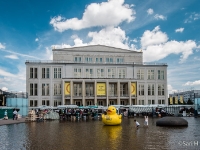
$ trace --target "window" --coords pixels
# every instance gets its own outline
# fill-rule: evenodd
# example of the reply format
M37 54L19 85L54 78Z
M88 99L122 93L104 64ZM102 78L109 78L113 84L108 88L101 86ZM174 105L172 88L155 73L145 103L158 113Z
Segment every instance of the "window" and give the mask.
M56 106L61 105L61 100L54 100L54 107L58 107Z
M82 96L82 83L74 83L73 88L74 86L74 96Z
M43 83L42 86L42 96L49 95L49 84L47 84Z
M165 100L163 100L159 99L158 102L158 104L165 104Z
M121 97L126 96L124 97L128 96L128 83L120 83L120 95Z
M81 62L82 60L82 58L80 57L74 57L74 61L77 62Z
M61 78L61 68L54 68L54 78Z
M148 95L154 95L154 84L148 84Z
M96 62L98 63L99 61L100 63L103 62L103 58L96 58Z
M141 69L137 71L137 79L144 79L144 71L145 70Z
M30 68L30 78L37 78L37 68Z
M124 61L124 59L122 58L117 58L117 63L123 63Z
M42 68L42 78L49 78L49 68Z
M120 105L125 105L125 101L123 100L121 100L120 103Z
M37 107L37 105L38 101L36 100L30 100L29 106L32 107Z
M150 80L154 80L154 70L148 70L148 79Z
M155 104L155 100L148 100L148 105L152 105Z
M34 77L37 78L37 68L34 68Z
M98 105L103 106L103 102L104 101L100 100L98 101Z
M93 77L93 69L86 69L86 78L90 78Z
M164 80L164 70L158 70L158 79L160 80Z
M104 69L97 69L97 77L100 78L104 77Z
M144 95L144 84L139 84L138 89L139 87L138 92L139 90L139 95Z
M33 93L33 84L31 82L30 87L30 94L32 97Z
M108 78L115 78L115 69L112 68L107 70L108 72Z
M33 68L30 68L30 78L33 78Z
M119 69L118 71L119 75L118 73L119 78L125 78L125 69Z
M37 95L38 91L37 93L38 88L37 87L37 83L33 84L34 83L30 83L30 94L29 92L30 96L36 95L34 96L38 96Z
M106 63L113 63L113 58L106 58Z
M117 96L117 84L115 83L110 83L109 86L109 96Z
M81 68L74 68L74 77L76 78L80 78L81 76Z
M144 100L139 100L139 105L144 105Z
M164 88L164 84L158 84L158 95L165 95Z
M92 58L90 57L85 57L85 62L92 62Z
M34 94L37 95L38 87L37 89L37 84L35 82L34 87Z
M92 105L92 101L87 101L87 106Z
M75 101L75 105L80 106L81 106L81 101Z
M49 100L42 100L42 105L50 106Z
M110 104L109 102L110 105L115 105L114 100L110 100Z
M94 96L94 84L92 83L86 83L85 87L86 85L86 96Z
M61 84L57 84L59 83L55 84L54 85L54 95L61 95Z

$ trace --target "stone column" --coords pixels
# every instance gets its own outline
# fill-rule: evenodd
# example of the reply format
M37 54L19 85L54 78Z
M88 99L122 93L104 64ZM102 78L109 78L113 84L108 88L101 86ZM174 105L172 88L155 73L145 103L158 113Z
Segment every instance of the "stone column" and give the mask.
M82 103L84 107L85 105L85 92L86 94L85 89L85 80L83 80L82 83Z
M73 86L73 81L71 79L70 84L70 104L74 104L73 101L73 93L74 95Z
M120 81L118 79L117 86L117 105L120 105Z

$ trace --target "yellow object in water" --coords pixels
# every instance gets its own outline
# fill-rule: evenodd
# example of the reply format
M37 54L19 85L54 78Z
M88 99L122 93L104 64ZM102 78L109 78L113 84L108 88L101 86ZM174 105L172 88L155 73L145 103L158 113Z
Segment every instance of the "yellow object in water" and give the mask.
M108 113L106 115L102 114L102 122L106 125L117 125L121 124L122 118L122 116L117 114L116 108L113 106L109 106L106 112Z

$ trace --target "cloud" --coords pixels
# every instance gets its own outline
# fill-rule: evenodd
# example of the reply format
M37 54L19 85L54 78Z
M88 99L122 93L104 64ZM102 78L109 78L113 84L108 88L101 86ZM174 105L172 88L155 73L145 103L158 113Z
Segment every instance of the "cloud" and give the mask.
M15 75L5 71L1 69L0 70L0 76L13 77L15 77Z
M144 32L142 37L141 38L141 45L143 49L148 46L151 45L160 44L165 43L168 39L167 34L160 31L160 27L158 26L156 26L152 31L148 30L147 30Z
M19 59L17 55L6 55L5 57L7 58L14 59Z
M173 85L168 85L168 94L170 94L178 92L179 91L175 89L171 86Z
M135 12L132 8L131 10L132 5L124 4L124 0L108 0L108 2L97 3L93 3L87 6L85 10L81 19L76 18L66 19L64 17L58 16L51 19L50 23L54 28L57 31L62 32L69 29L76 30L80 30L86 28L98 26L102 27L111 26L116 26L123 22L124 21L130 22L134 20L135 18Z
M5 49L5 46L4 45L0 43L0 49Z
M23 54L11 51L7 50L0 49L0 51L3 51L17 56L25 57L32 58L39 59L39 58L31 55Z
M178 28L180 29L176 29L175 32L180 32L181 34L184 30L184 28Z
M198 81L191 82L189 81L184 84L184 86L193 86L200 85L200 80L196 80Z
M167 18L166 17L162 15L157 14L153 17L157 20L166 20Z
M196 13L194 12L192 13L191 13L189 17L186 19L185 19L184 23L191 23L192 22L200 19L200 13Z
M6 87L8 89L6 90L13 91L19 91L20 88L20 91L24 91L25 93L26 89L26 67L23 66L25 65L21 65L21 64L17 66L18 72L19 73L13 74L2 69L0 69L0 88Z
M145 31L142 37L141 38L141 44L144 51L144 61L157 61L166 57L171 54L181 54L180 59L180 63L183 63L192 53L193 55L193 49L197 48L195 41L190 40L183 42L185 41L168 41L168 37L166 33L161 32L159 26L156 26L154 30L150 31L149 30Z
M98 32L90 32L89 31L88 36L92 38L92 40L89 44L93 45L94 44L99 44L103 45L112 46L116 47L129 49L128 42L127 44L128 40L128 37L127 39L126 34L124 30L123 30L119 27L116 28L112 27L108 27L103 29Z
M127 49L135 49L135 45L129 43L128 37L126 37L126 34L124 30L123 30L119 27L107 27L100 30L101 31L93 32L89 32L87 36L92 39L87 43L84 43L82 39L81 39L76 35L71 37L73 40L74 38L74 45L63 44L59 45L52 45L52 47L59 48L68 48L73 46L75 47L79 46L96 45L103 45L110 46Z
M8 88L6 87L2 87L1 90L4 91L8 91Z
M40 40L38 39L37 37L35 40L36 42Z
M147 10L148 15L152 15L154 12L154 10L150 8Z

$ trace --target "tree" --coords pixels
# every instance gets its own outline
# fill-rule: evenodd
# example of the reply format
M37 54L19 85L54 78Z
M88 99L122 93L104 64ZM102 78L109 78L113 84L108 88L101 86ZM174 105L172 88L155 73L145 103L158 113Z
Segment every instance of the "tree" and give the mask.
M187 104L189 105L193 105L193 102L189 99L188 98Z

